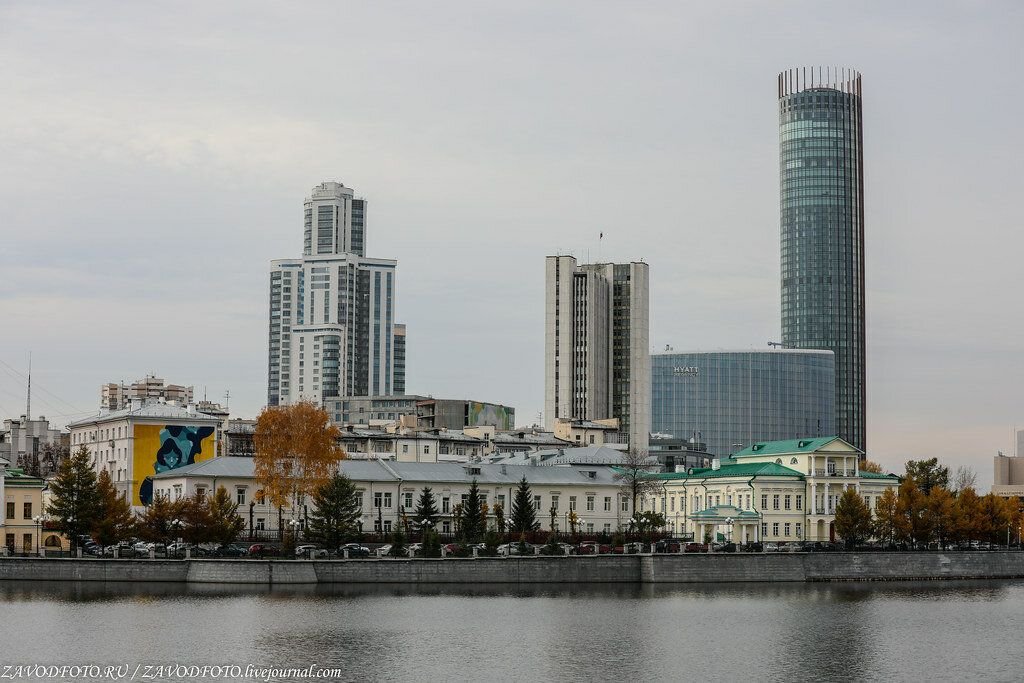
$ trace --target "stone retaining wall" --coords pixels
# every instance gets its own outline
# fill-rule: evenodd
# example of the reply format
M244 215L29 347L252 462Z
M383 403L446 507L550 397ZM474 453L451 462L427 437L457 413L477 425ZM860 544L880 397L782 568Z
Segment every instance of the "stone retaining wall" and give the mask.
M206 559L183 560L38 558L0 558L0 580L120 581L259 584L462 583L712 583L735 582L893 580L1024 578L1024 552L932 552L910 553L871 552L867 553L807 553L646 555L570 557L518 557L508 558L325 560L306 561Z

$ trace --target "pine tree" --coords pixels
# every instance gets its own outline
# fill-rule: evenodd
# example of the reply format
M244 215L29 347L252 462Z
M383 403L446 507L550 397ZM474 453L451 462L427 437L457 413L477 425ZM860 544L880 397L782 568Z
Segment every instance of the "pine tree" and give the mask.
M429 528L424 530L423 534L422 549L422 556L428 558L437 558L441 556L441 546L439 536L435 530Z
M210 529L208 537L211 542L216 542L222 547L234 542L245 527L245 521L237 515L238 504L232 500L226 488L221 485L208 501L208 514Z
M166 496L154 496L153 500L138 519L137 528L138 535L144 540L159 543L167 543L178 535L181 525L181 517L184 505L182 500L172 501Z
M407 557L408 552L405 535L400 525L397 525L392 534L391 539L391 547L388 554L391 557Z
M434 496L430 487L424 487L418 499L414 514L414 518L417 526L422 529L425 522L431 528L436 527L439 515Z
M131 537L134 533L135 523L135 517L128 502L116 489L107 470L102 470L97 481L98 498L99 502L97 516L91 531L93 537L100 546L104 547L116 544Z
M361 515L360 500L353 482L343 474L337 472L328 482L315 490L312 497L315 509L309 516L307 537L332 549L337 549L348 539L357 533L359 520Z
M76 450L74 454L61 463L56 477L50 482L51 500L47 512L53 516L70 539L72 551L76 550L80 542L80 537L92 530L98 518L100 502L96 475L92 468L90 451L83 445Z
M534 531L537 527L536 512L533 503L531 489L525 475L516 490L511 510L512 529L522 534Z
M845 541L848 548L852 549L866 541L871 536L872 524L871 511L861 496L852 488L847 488L843 493L837 505L835 513L834 526L836 534Z
M469 543L478 543L484 531L485 521L480 492L476 479L473 479L462 512L461 536L463 540Z

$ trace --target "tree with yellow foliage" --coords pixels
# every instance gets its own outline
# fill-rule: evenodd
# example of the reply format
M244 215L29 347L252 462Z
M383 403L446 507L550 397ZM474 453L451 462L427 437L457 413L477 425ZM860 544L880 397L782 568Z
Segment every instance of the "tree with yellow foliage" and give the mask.
M338 464L345 456L344 450L337 444L341 431L330 422L328 414L311 402L305 401L294 404L265 408L258 417L254 435L254 472L263 496L279 509L290 507L294 516L300 509L306 497L328 482L338 469Z

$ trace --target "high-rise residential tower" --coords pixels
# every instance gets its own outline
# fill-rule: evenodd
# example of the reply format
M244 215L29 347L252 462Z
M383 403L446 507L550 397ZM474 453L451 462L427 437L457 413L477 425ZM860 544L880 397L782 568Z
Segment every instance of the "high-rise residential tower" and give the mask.
M336 182L326 182L315 187L304 205L304 249L302 258L272 261L270 275L268 388L268 405L280 405L308 399L322 405L324 399L347 395L356 396L391 394L397 383L404 388L404 327L394 323L397 261L365 257L365 200L355 198L352 189ZM395 334L401 334L401 368L395 369Z
M545 422L551 430L557 418L590 419L619 418L621 433L628 435L630 447L645 451L648 445L650 425L649 270L647 263L578 265L572 256L549 256L546 260L545 380Z
M866 410L864 213L861 76L855 71L829 66L788 70L778 76L780 139L781 312L782 342L785 348L832 350L835 355L835 424L839 436L862 451L866 451Z

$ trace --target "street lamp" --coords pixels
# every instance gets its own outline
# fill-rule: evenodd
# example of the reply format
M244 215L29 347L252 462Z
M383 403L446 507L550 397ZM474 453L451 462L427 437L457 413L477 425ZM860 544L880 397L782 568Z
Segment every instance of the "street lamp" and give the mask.
M730 544L733 539L732 539L734 519L728 516L725 521L728 527L729 539Z
M40 515L33 517L33 521L34 521L37 527L36 540L36 554L38 555L40 547L41 526L44 519L44 515Z

